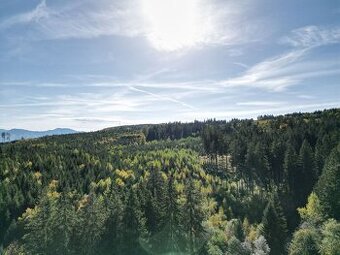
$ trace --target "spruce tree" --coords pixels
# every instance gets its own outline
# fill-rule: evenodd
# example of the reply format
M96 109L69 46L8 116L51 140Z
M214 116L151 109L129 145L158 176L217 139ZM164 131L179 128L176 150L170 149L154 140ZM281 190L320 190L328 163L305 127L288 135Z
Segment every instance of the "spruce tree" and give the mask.
M149 231L151 235L155 234L161 231L164 227L166 220L166 210L165 212L166 206L166 184L163 177L161 172L158 166L156 166L151 169L147 184L148 190L150 191L150 195L146 203L146 209L145 214L146 212L147 226Z
M200 193L195 186L193 178L189 177L185 187L185 193L186 201L183 208L183 219L184 229L187 235L187 243L188 241L187 248L189 253L193 253L197 251L197 247L201 245L200 241L201 242L205 235L205 230L202 224L205 217L202 207L202 198Z
M320 241L319 234L315 229L301 229L295 232L291 243L289 249L289 255L316 255L320 254L318 246Z
M298 161L298 157L293 146L289 145L288 145L284 158L284 168L285 182L289 192L294 196L297 192L298 187L299 183L299 172Z
M299 194L300 200L301 203L305 204L307 199L308 194L311 192L314 185L316 181L317 176L315 164L314 154L310 145L307 140L304 140L304 141L300 149L299 156L299 161L301 172L301 181L299 184L300 190Z
M262 227L261 231L263 235L266 239L270 248L270 254L275 255L285 254L285 243L287 235L287 225L286 220L281 211L281 206L277 199L272 198L268 203L266 208L265 208L263 217L262 222Z
M166 190L167 192L167 199L166 216L167 222L164 227L160 232L156 233L149 238L147 242L143 243L143 247L152 254L180 254L184 253L184 236L182 222L182 217L180 205L178 201L178 194L175 188L173 175L170 175L168 179Z
M178 201L178 193L176 190L174 182L174 178L171 174L168 179L167 188L167 205L166 209L167 217L166 217L168 222L167 225L168 232L167 243L167 250L170 252L177 252L182 249L181 244L183 236L182 215L180 205Z
M123 210L122 229L122 234L120 254L124 254L135 255L143 254L143 250L141 248L139 244L139 239L146 238L147 234L147 230L145 226L145 219L142 211L141 211L139 203L137 199L136 193L131 186L128 196L124 211Z
M330 217L340 220L340 143L336 148L335 147L326 161L325 166L318 182L316 186L316 192L323 208L325 213Z

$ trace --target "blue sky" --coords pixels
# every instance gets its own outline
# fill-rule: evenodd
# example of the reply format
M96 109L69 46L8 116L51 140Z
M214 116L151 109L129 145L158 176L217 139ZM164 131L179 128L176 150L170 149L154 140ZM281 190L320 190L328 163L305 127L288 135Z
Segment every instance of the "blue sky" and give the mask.
M0 9L0 128L23 128L35 130L42 130L60 127L67 127L79 130L95 130L111 126L130 124L201 120L209 118L225 119L238 118L254 118L262 114L277 114L340 107L340 1L288 0L271 1L267 0L124 0L119 1L109 0L57 0L1 0Z

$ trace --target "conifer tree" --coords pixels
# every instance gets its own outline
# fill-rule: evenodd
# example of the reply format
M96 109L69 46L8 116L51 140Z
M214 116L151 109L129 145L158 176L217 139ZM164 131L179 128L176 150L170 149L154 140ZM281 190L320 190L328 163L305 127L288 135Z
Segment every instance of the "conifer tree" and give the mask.
M321 205L324 209L325 214L340 221L340 143L336 148L335 147L326 161L325 166L318 182L316 186L316 192L320 200Z
M147 185L149 192L150 190L150 195L146 203L146 211L145 211L147 222L147 226L149 231L151 235L158 233L163 229L166 221L166 211L165 213L166 205L166 184L163 177L161 172L158 166L151 168L150 174Z
M201 195L197 189L194 184L193 178L189 177L185 187L185 193L186 201L183 208L183 214L184 228L187 235L188 245L187 245L189 253L193 253L196 249L196 246L200 245L199 240L205 237L205 230L202 224L205 217L204 213L202 209L202 199Z
M168 248L167 248L170 252L174 252L182 249L181 244L183 236L182 215L180 205L178 201L178 194L175 187L173 174L168 177L167 190L167 207L166 209L168 225L167 230L168 228L167 234L168 232L167 244Z
M340 237L340 223L334 220L335 219L331 219L325 223L322 229L322 233L323 237L322 241L320 245L320 250L322 255L336 255L340 254L340 241L339 243Z
M184 239L185 237L183 231L181 210L180 205L178 201L178 194L175 187L174 183L174 179L171 174L168 179L166 190L167 194L167 199L166 216L167 222L164 227L160 232L156 233L149 238L147 242L143 243L143 246L152 254L180 254L184 253L185 244Z
M293 195L297 194L298 192L298 188L300 181L301 177L300 176L300 169L298 163L298 157L293 146L289 145L285 153L284 162L284 166L285 182L289 192Z
M299 156L299 162L301 169L301 181L299 184L300 189L299 190L299 194L297 194L300 198L301 203L305 203L308 195L311 192L314 185L316 181L317 175L316 171L314 155L311 147L307 140L304 140L304 141L300 149Z
M270 248L270 254L275 255L285 254L285 244L287 232L287 225L285 217L282 214L280 207L281 207L277 199L272 198L268 203L266 208L265 208L263 217L262 222L262 227L261 231L263 235L267 241Z
M139 239L146 238L147 234L147 230L145 226L145 218L140 208L140 205L137 199L136 193L131 186L123 213L122 226L122 234L120 254L127 254L136 255L143 254L143 250L141 248L139 244Z
M293 239L290 245L289 250L289 255L316 255L320 254L319 252L319 248L318 248L320 240L319 235L315 229L301 229L294 233Z

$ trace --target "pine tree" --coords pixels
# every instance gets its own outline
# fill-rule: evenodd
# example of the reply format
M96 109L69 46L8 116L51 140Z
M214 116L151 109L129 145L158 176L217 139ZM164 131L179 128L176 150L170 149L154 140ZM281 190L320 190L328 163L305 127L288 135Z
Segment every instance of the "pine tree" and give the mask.
M318 247L320 240L319 235L315 229L300 229L294 233L293 239L290 245L289 250L289 255L316 255L320 254L319 251Z
M287 235L287 225L286 220L281 211L281 206L276 198L272 198L268 203L267 207L265 208L263 217L262 222L262 227L261 231L263 235L267 241L270 248L270 254L275 255L285 254L285 243Z
M137 199L136 193L131 186L128 196L124 211L123 210L122 229L122 234L120 254L128 254L135 255L143 254L143 250L141 248L139 244L139 238L145 238L147 235L147 230L145 226L146 221L142 211L141 211L139 203Z
M187 245L189 253L193 253L197 250L197 246L202 244L198 242L205 236L205 230L202 224L205 217L204 213L202 209L202 200L201 196L199 192L195 186L192 177L189 178L186 184L185 191L186 201L183 208L183 221L185 231L187 235L188 245Z
M325 217L324 217L321 204L319 199L316 194L313 191L308 198L308 202L305 207L301 208L298 208L298 211L302 220L303 221L308 223L312 225L313 226L317 226L322 223Z
M107 197L105 202L107 206L105 213L107 213L103 235L101 239L101 242L99 246L99 254L117 254L119 248L117 240L119 240L122 228L122 214L123 206L119 195L117 190L113 189Z
M77 224L76 213L70 195L65 190L65 193L61 193L59 197L53 205L49 214L49 222L50 234L53 241L50 244L48 248L52 254L72 254L73 251L72 238L74 235L73 231Z
M315 183L317 178L314 155L311 147L307 140L304 140L304 141L300 149L299 156L299 162L301 169L301 176L302 178L300 183L299 184L300 190L299 194L300 200L301 203L305 204L308 194L310 194Z
M340 143L331 153L327 160L321 176L316 186L316 191L318 198L319 196L320 201L325 213L330 217L340 220Z
M174 178L171 174L168 179L167 190L167 206L166 210L168 223L167 222L168 228L167 226L168 232L167 230L168 235L167 242L167 249L170 253L182 250L181 243L183 239L183 234L182 217L180 205L178 201L178 194L175 187Z
M270 249L265 238L261 235L253 242L254 246L253 252L252 255L269 255L270 253Z
M161 231L153 235L148 241L144 243L144 247L152 254L180 254L184 253L184 239L182 223L181 210L180 206L178 202L178 195L174 183L174 179L171 174L168 179L167 188L167 199L166 216L167 222L164 227Z
M55 229L56 224L55 220L57 220L50 216L57 210L58 206L58 200L60 196L60 193L56 192L57 181L52 181L49 186L46 192L45 196L43 196L38 205L36 205L33 209L29 208L26 211L19 219L22 224L23 224L25 233L22 239L25 251L26 249L29 254L40 254L53 255L56 251L52 249L54 242L54 236L57 230L59 229Z
M320 245L321 254L324 255L336 255L340 254L340 241L339 243L340 237L340 223L334 220L335 219L330 219L329 221L325 223L322 229L322 233L323 237L322 241Z
M157 165L151 169L147 184L148 190L150 191L150 195L146 203L146 211L145 211L147 222L147 226L149 231L151 235L155 234L161 231L164 227L166 220L166 210L165 212L166 206L166 184L162 175L162 173Z
M285 182L287 186L289 192L291 192L294 196L297 192L297 191L299 183L299 175L298 156L297 156L294 148L290 145L287 149L285 153L284 162L284 166Z
M77 229L78 239L82 245L77 247L81 250L76 253L85 254L97 254L97 249L103 234L105 228L105 224L108 216L105 209L105 205L103 196L101 195L90 194L87 198L87 204L80 210L78 214L81 228Z

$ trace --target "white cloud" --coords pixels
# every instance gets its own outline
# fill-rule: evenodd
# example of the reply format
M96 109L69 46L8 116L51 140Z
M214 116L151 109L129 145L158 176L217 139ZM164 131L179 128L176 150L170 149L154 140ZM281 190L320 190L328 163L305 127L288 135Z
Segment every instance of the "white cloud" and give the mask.
M292 50L280 55L265 60L256 64L248 69L243 75L220 82L221 85L225 87L231 87L244 86L260 88L272 91L282 91L290 86L298 84L305 80L310 78L338 74L340 74L340 67L338 61L328 60L324 61L319 58L317 62L304 59L317 47L323 46L336 43L340 43L340 28L334 27L329 29L321 28L314 26L311 26L293 30L292 35L288 37L284 37L281 41L289 44L295 47Z
M191 105L188 104L174 98L167 96L165 96L154 93L131 86L129 86L130 89L135 91L143 93L151 96L162 101L166 100L174 103L179 104L184 107L191 109L197 109Z
M134 0L120 1L110 1L100 0L95 2L80 2L84 4L80 4L69 3L63 8L56 8L47 3L43 0L35 9L29 12L19 14L9 18L0 23L0 30L9 29L13 26L24 24L31 24L25 29L27 30L25 38L30 38L31 40L52 39L81 38L92 38L111 35L133 37L143 37L149 39L156 49L170 51L189 46L220 45L232 45L257 41L260 33L260 24L255 20L250 21L242 19L246 14L252 10L251 5L251 1L245 1L249 4L236 3L232 1L223 2L207 0L186 0L180 4L183 8L188 4L188 10L183 10L183 20L185 20L189 14L187 12L191 7L190 3L198 2L200 7L194 17L198 17L192 21L192 26L187 28L187 32L180 33L181 39L174 38L185 25L177 24L176 17L170 17L164 26L168 26L168 32L165 27L158 27L158 35L155 34L155 29L149 23L148 19L143 12L140 1ZM192 32L192 27L198 28L196 33L188 39L188 33ZM231 49L232 54L241 54L240 51ZM170 47L168 42L174 40L175 47ZM164 38L169 47L162 47ZM157 20L152 24L158 24ZM159 39L159 35L164 36ZM143 0L147 2L152 0Z
M75 38L91 38L106 35L111 35L134 36L141 34L140 22L135 22L139 17L134 8L128 4L129 1L125 4L112 3L108 4L103 1L98 1L98 3L105 3L105 6L86 6L84 9L78 5L66 7L60 10L56 10L48 6L45 0L43 0L34 10L11 17L0 24L0 29L8 29L13 26L23 24L29 24L33 25L28 30L33 33L32 39L52 39Z
M281 38L280 42L289 44L295 47L305 48L316 47L330 44L339 43L340 41L340 27L325 27L311 26L307 26L292 30L291 35Z
M279 75L282 69L294 63L303 57L306 51L305 49L301 50L296 50L261 62L248 69L243 75L220 82L222 86L229 87L245 86L256 87L274 91L281 91L287 87L297 83L299 81L293 77Z
M24 13L16 15L0 23L0 29L5 29L18 24L22 24L34 22L38 22L42 19L45 19L49 17L50 13L46 5L46 1L42 0L41 3L38 4L34 10Z
M280 106L286 104L286 102L274 101L249 101L245 102L240 102L236 103L236 105L241 106L253 106L257 107L258 106L262 106L275 107Z

